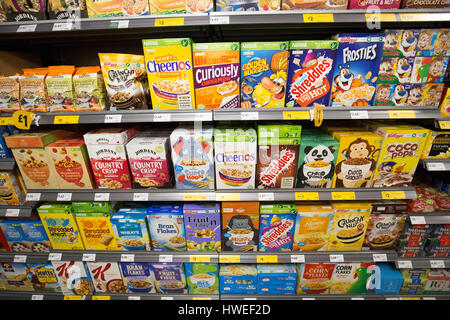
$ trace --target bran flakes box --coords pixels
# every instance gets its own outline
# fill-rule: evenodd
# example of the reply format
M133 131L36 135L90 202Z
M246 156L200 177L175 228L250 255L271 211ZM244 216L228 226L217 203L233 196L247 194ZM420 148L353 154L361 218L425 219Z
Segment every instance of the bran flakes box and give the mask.
M294 239L295 223L296 214L297 210L295 204L260 204L260 219L259 242L259 251L268 251L272 252L277 251L291 251Z
M194 72L195 94L196 105L198 109L210 109L221 108L225 109L234 108L240 108L240 102L239 92L240 84L240 47L239 42L231 42L227 43L209 43L193 44L193 52Z
M291 41L289 44L290 57L289 61L287 85L286 107L304 107L311 106L316 103L328 106L330 97L333 71L336 59L337 50L339 43L336 41Z
M122 274L123 280L125 284L128 293L155 293L154 274L151 266L149 263L119 262Z
M195 97L193 73L192 52L192 40L188 38L177 38L175 39L165 39L143 40L143 46L148 80L151 85L150 89L152 105L154 110L175 109L195 109Z
M353 34L340 34L334 37L339 43L336 65L334 69L334 79L331 97L331 106L365 106L372 105L378 77L379 66L382 54L384 38L384 33L379 33L371 34L367 33Z
M288 65L289 59L288 42L246 42L241 44L241 108L255 108L284 107Z

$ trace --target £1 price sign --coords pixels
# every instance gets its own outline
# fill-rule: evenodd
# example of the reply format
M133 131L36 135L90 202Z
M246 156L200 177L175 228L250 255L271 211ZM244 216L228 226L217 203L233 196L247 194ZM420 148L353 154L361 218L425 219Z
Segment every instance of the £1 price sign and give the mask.
M31 124L34 117L34 113L32 112L22 110L18 110L13 113L12 118L12 124L18 128L19 129L25 130L29 130Z

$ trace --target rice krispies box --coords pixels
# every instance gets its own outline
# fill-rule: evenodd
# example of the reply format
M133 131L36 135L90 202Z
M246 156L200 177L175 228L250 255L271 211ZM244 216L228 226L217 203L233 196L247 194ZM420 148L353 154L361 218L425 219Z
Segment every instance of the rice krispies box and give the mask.
M288 71L287 88L286 107L304 107L311 106L315 103L319 103L328 107L330 97L333 71L336 59L337 50L339 43L336 41L323 40L325 41L290 41L289 48L290 55Z
M377 85L377 91L375 99L375 106L405 106L407 102L409 92L411 88L411 84L404 84L399 83L395 84L381 84Z
M285 102L286 84L289 59L288 42L247 42L241 44L241 108L257 108L284 107Z
M383 49L383 57L415 57L416 53L416 48L420 32L420 29L410 29L406 30L398 29L385 29L385 35Z
M334 79L331 97L331 106L365 106L372 105L378 77L379 65L381 60L384 38L384 33L376 33L372 34L366 33L358 34L338 34L333 38L339 41L339 45L333 79Z

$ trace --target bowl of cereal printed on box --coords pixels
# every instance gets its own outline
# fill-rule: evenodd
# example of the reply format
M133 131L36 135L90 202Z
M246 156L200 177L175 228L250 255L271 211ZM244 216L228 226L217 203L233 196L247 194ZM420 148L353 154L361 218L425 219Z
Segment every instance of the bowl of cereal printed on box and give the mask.
M164 103L172 105L178 105L179 97L186 95L190 93L190 85L189 81L185 80L160 80L153 83L152 85L155 95L163 101Z

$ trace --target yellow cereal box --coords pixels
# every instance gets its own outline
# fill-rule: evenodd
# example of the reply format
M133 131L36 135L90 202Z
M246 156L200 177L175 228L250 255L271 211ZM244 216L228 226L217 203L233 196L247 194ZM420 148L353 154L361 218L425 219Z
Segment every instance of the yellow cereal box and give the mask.
M112 228L110 221L110 215L105 213L96 212L92 213L83 213L77 212L76 217L77 223L79 227L81 236L87 250L118 250L118 248Z
M372 208L370 204L362 202L341 202L339 203L333 203L332 206L334 210L334 217L329 234L328 251L361 251L365 235L369 221Z
M450 117L450 90L447 89L449 88L444 88L444 91L442 100L440 104L440 109L442 117Z
M150 88L152 104L154 110L167 109L193 109L195 106L195 97L193 73L192 52L192 40L188 38L177 38L175 39L163 39L143 40L144 55Z

